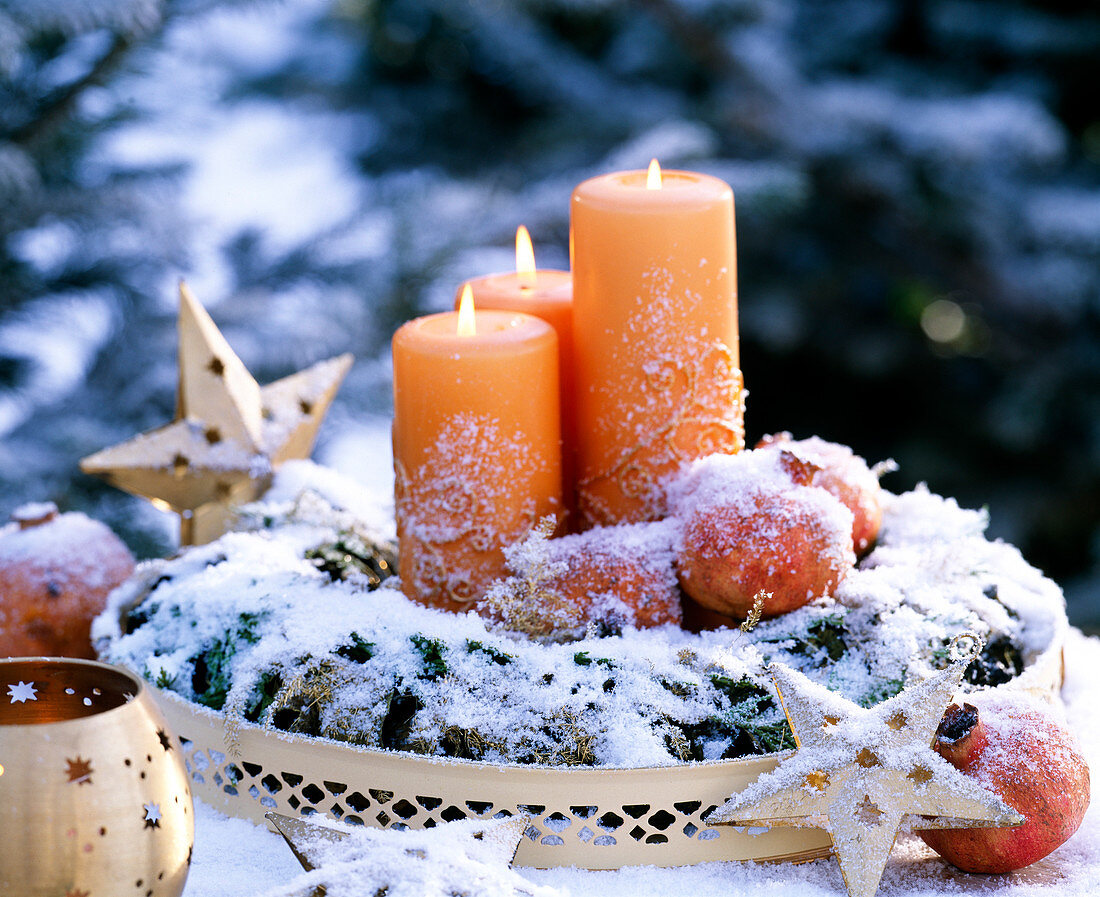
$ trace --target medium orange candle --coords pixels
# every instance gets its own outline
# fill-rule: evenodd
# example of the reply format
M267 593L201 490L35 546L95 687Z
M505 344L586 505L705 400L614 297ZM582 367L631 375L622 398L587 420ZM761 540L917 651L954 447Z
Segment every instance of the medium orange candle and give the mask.
M572 278L569 272L551 269L537 269L529 232L521 224L516 233L516 271L485 276L468 281L476 308L524 312L538 317L553 326L558 338L562 452L562 489L567 521L575 516L575 480L574 447L576 443L575 417L573 411L574 380L572 354ZM460 300L465 284L456 294L456 309Z
M736 452L743 448L743 390L739 367L733 193L725 182L707 175L678 171L661 172L654 161L649 171L620 172L588 179L574 190L571 208L574 254L574 347L579 513L584 526L656 519L664 514L663 481L690 460L716 452Z
M531 315L498 311L473 311L472 300L466 309L419 318L403 325L393 337L395 502L403 591L412 600L448 610L463 611L482 595L492 581L506 574L503 548L525 536L542 516L561 513L561 491L557 337L551 325Z

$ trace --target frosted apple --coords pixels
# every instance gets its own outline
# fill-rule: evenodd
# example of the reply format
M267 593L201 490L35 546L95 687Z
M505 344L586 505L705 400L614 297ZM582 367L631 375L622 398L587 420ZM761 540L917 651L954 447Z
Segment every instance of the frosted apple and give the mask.
M977 828L920 831L921 838L944 859L965 872L1004 873L1030 865L1051 853L1078 829L1090 800L1090 771L1071 734L1037 706L1016 703L988 709L982 713L972 704L952 704L947 710L936 737L935 750L956 767L996 793L1026 819L1024 823L1014 828Z

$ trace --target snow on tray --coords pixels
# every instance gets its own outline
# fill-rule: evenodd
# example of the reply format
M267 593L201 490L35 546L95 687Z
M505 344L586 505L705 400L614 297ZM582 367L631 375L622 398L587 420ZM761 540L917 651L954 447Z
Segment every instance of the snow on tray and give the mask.
M1048 644L1062 612L1062 593L1010 547L983 537L984 517L923 490L887 498L880 544L842 583L835 596L758 625L751 633L723 629L693 635L672 625L545 645L500 631L474 613L448 614L409 602L391 578L372 592L357 574L336 582L305 556L310 549L332 544L349 530L377 533L383 524L368 501L357 505L355 488L331 471L302 462L283 469L265 503L249 511L255 530L232 533L173 559L144 562L132 580L117 590L93 630L104 659L129 665L154 683L237 718L358 744L485 761L635 767L762 753L793 746L763 666L782 661L864 707L877 703L946 662L949 639L968 629L1032 656Z

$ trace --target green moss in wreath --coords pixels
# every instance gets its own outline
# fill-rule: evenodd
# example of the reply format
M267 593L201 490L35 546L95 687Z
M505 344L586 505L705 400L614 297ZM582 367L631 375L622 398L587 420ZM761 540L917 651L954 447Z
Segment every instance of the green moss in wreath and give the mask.
M397 557L395 549L390 545L375 542L351 531L342 531L335 540L306 551L305 558L335 582L344 581L355 575L365 578L368 591L372 591L397 572Z
M419 677L431 681L435 681L447 674L448 668L445 658L446 646L442 640L427 637L419 633L410 636L410 640L422 660L422 672Z
M349 641L336 649L334 654L356 663L367 663L373 656L374 644L363 639L358 633L353 631L349 636Z

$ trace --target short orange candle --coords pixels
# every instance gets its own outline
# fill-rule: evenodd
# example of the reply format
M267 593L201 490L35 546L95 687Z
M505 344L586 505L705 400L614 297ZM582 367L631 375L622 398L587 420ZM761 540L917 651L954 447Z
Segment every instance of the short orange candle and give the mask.
M491 582L506 573L502 548L524 537L541 517L561 513L561 491L557 337L551 325L530 315L497 311L470 312L476 332L459 333L460 312L436 314L405 323L393 337L395 499L402 586L408 598L445 610L462 611L482 595Z
M733 193L727 183L707 175L677 171L660 172L654 164L649 171L620 172L588 179L573 191L571 210L574 256L574 346L579 512L584 526L656 519L664 514L663 481L686 462L714 452L736 452L743 448L743 390L739 366Z
M573 410L574 379L573 375L572 278L569 272L551 269L537 269L528 230L521 225L516 232L516 271L485 276L468 281L476 308L524 312L538 317L552 325L558 337L562 454L562 491L567 523L575 514L575 478L574 447L576 443L576 428ZM457 308L465 284L455 295Z

